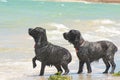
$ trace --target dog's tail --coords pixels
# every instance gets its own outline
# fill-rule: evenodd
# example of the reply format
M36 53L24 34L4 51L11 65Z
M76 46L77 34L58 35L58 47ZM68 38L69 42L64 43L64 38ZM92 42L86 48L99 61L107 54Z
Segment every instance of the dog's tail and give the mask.
M118 50L117 46L115 45L113 45L113 53L117 52Z
M72 57L69 51L68 50L64 50L66 51L64 52L68 54L64 55L64 60L68 62L69 64L72 60Z
M69 57L68 62L70 63L72 61L72 57L70 53L68 55Z
M117 52L118 50L118 49L115 45L114 51Z

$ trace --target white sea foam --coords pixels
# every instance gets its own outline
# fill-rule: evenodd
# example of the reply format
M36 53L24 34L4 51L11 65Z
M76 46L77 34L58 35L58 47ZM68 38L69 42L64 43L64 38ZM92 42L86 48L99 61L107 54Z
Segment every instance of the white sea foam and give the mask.
M83 1L78 1L81 2L85 4L91 4L93 2Z
M94 20L95 23L108 24L115 24L115 22L111 20L107 19L102 19L104 20Z
M90 33L85 33L84 35L83 33L83 38L84 36L85 40L91 41L94 42L92 41L104 40L109 40L109 39L102 36L99 36L93 33L94 34Z
M0 0L0 2L9 2L6 0Z
M59 30L68 30L68 27L64 26L66 25L56 23L52 23L49 25L56 27L58 31Z
M34 38L31 37L27 37L28 40L32 40Z
M61 7L64 7L66 5L62 4L61 3Z
M120 26L120 23L117 23L119 24L115 24L118 26Z
M100 26L98 30L96 30L96 32L109 33L112 35L110 36L119 35L120 35L120 30L118 30L118 29L114 27L110 27Z
M49 33L47 34L53 34L58 36L58 34L61 34L69 29L69 28L62 24L52 23L48 25L51 27L55 27L51 30L46 31Z
M48 1L46 0L31 0L34 1Z
M111 20L107 19L106 20L102 20L101 23L106 24L114 24L115 22Z

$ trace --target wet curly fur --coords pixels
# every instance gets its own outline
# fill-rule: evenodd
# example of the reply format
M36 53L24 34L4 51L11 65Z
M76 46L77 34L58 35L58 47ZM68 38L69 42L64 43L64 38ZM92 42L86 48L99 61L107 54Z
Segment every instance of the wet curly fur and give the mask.
M78 73L82 73L83 71L83 66L85 62L87 66L88 73L91 73L92 72L91 65L90 66L91 62L98 60L102 58L104 63L105 63L106 67L105 71L102 73L108 73L108 71L110 67L111 66L112 66L111 71L110 73L114 73L114 72L116 65L114 61L114 57L115 53L117 50L117 48L112 42L108 41L104 40L106 41L101 41L93 42L85 41L82 36L80 32L81 31L75 30L70 30L70 31L63 34L64 38L74 45L75 50L76 48L76 53L79 59L79 68Z
M44 70L46 65L51 66L49 65L53 65L57 68L58 72L62 72L63 71L62 68L66 71L65 72L64 74L68 74L69 72L68 65L71 61L71 56L70 52L66 49L62 47L52 44L47 41L46 31L45 29L40 27L37 27L33 29L31 28L29 28L28 32L30 36L32 36L34 38L35 42L35 56L32 60L33 64L33 68L37 67L36 66L36 60L39 60L41 63L41 68L40 75L44 75Z

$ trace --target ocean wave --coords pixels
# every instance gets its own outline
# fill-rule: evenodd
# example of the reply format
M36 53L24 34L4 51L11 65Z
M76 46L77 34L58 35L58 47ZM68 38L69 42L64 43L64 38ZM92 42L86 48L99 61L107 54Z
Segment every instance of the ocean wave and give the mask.
M120 26L120 23L117 23L119 24L115 24L118 26Z
M9 2L6 0L0 0L0 2Z
M78 2L80 2L86 4L90 4L94 2L82 1L82 0Z
M64 37L60 37L58 36L63 36L63 33L67 31L68 31L69 28L62 24L56 23L52 23L48 24L48 27L46 28L47 32L48 38L49 36L51 40L60 40ZM47 29L49 27L51 29Z
M90 41L94 42L92 41L105 40L109 40L109 41L111 40L103 36L96 35L95 33L89 32L84 34L83 33L83 38L84 36L85 40Z
M120 31L117 29L119 28L111 27L100 26L98 30L96 30L96 32L109 33L112 35L110 36L119 35L120 35Z
M48 1L46 0L31 0L34 1Z
M95 23L108 24L115 24L115 21L113 21L109 19L104 19L102 20L96 20L92 21Z
M49 25L54 26L58 29L56 30L67 30L69 28L65 26L65 25L57 23L52 23Z
M47 32L50 34L60 34L66 31L68 31L69 28L62 24L56 23L49 23L47 27L46 28Z

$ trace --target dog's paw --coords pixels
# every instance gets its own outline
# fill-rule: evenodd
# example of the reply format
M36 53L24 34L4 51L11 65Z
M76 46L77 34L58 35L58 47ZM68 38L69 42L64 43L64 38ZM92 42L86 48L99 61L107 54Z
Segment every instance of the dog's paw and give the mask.
M39 76L43 76L44 74L45 73L40 73Z
M82 72L83 71L78 71L77 74L81 74Z
M91 73L93 71L88 71L88 73Z
M82 74L82 72L77 72L77 74Z
M61 75L62 73L62 71L60 71L54 74L55 75Z
M114 72L110 72L110 74L114 74Z
M34 68L38 65L35 64L33 64L33 68Z
M109 72L104 71L103 74L107 74Z
M67 75L68 73L69 72L65 72L64 74L63 72L63 75Z

